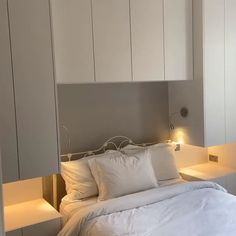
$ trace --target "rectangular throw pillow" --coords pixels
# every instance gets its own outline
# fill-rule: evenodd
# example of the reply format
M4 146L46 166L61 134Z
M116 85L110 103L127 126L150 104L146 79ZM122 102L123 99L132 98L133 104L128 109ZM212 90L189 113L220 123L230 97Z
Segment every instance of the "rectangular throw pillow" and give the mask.
M154 188L158 186L153 169L151 164L150 155L148 150L144 150L133 155L129 156L122 153L116 153L116 155L111 156L107 158L102 158L89 160L90 169L94 177L98 187L99 191L99 200L105 200L118 197L129 194Z
M113 152L109 152L103 154L86 157L78 160L67 162L62 162L61 165L61 174L65 182L66 186L66 190L71 200L77 200L94 196L98 195L98 189L95 181L91 173L89 166L88 161L92 159L100 158L104 157L105 158L111 155L112 155Z
M135 152L137 152L145 149L150 150L151 159L155 175L158 181L168 180L173 179L180 178L177 167L176 166L174 150L174 146L171 144L160 143L160 144L153 145L148 147L142 147L133 145L129 145L121 150L127 154L137 153Z

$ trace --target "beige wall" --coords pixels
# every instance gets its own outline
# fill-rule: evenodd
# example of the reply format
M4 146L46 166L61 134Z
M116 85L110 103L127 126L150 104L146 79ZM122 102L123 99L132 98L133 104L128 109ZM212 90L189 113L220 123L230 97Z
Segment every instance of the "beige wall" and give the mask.
M133 83L101 84L73 85L58 85L58 92L59 116L60 125L64 124L69 130L71 138L71 149L67 150L66 145L67 141L65 131L60 127L61 137L61 153L84 151L96 148L110 138L117 135L124 135L129 137L138 143L143 142L150 142L163 141L169 139L168 115L168 87L167 83L158 82L160 83Z
M177 166L179 168L187 167L189 166L199 164L206 162L207 162L208 158L207 157L207 148L197 147L198 146L184 145L182 143L181 148L181 150L176 152L175 151Z
M31 179L23 181L21 181L5 184L3 186L3 194L4 204L5 206L14 204L26 201L34 200L40 198L42 198L42 178L34 178L36 179Z
M230 144L219 146L212 147L208 148L208 154L210 154L217 155L219 158L219 164L227 166L234 168L236 168L236 143L232 144Z

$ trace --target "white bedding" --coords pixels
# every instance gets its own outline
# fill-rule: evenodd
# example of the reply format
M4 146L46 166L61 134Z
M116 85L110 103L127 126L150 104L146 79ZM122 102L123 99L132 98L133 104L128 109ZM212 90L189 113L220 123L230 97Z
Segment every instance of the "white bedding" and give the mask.
M66 195L62 200L62 202L60 206L60 213L62 214L63 218L63 225L77 212L81 210L86 207L90 206L97 203L98 201L98 200L97 196L88 198L81 200L75 200L70 198L70 195ZM181 178L176 178L178 179L173 179L169 180L159 181L159 185L160 187L173 185L176 184L185 183L186 181Z
M223 188L216 184L208 182L189 182L191 183L178 184L149 190L93 204L87 206L73 214L63 229L58 236L113 236L117 235L138 236L173 236L177 235L186 236L236 236L236 197L227 194Z

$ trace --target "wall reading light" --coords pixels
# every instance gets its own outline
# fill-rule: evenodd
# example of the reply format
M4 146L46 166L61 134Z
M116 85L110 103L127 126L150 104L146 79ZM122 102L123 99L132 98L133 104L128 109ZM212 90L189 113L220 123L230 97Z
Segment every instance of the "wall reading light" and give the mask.
M179 116L183 118L186 118L188 116L189 112L187 108L186 107L182 107L180 110L180 111L172 113L169 118L169 126L170 130L174 130L175 128L174 121L173 121L175 117Z

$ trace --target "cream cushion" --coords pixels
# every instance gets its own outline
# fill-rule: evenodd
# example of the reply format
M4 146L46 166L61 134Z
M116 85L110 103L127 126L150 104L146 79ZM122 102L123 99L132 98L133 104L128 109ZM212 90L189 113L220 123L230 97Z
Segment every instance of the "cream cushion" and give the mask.
M98 195L98 189L95 181L91 173L88 162L89 160L99 158L105 158L111 155L112 155L113 151L108 153L101 154L99 155L95 155L83 158L78 160L67 162L62 162L61 165L61 174L63 178L65 181L67 194L68 194L71 200L76 200L90 197Z
M175 157L174 146L171 144L160 143L160 144L153 145L148 147L142 147L133 145L129 145L124 148L123 147L123 152L127 154L130 154L135 153L141 150L148 150L150 151L151 159L155 175L158 181L168 180L177 178L181 178L180 177L176 164Z
M151 163L149 150L143 150L132 155L128 155L121 153L117 153L114 155L107 158L102 158L89 160L90 169L96 181L99 191L99 200L105 200L118 197L129 194L157 187L158 186L153 169Z

